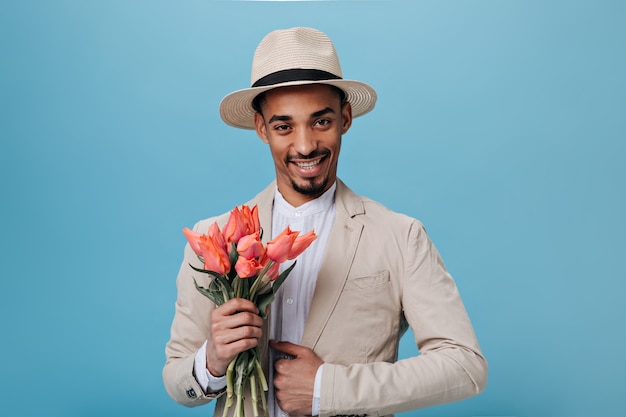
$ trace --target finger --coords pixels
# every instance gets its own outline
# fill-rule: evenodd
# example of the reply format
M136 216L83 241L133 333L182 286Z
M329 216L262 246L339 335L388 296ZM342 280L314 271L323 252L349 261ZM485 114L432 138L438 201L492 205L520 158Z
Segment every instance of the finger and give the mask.
M235 328L247 326L262 327L263 321L261 317L254 313L250 312L240 312L230 315L222 316L218 311L212 317L212 327L214 331L235 329Z
M228 344L241 339L260 339L262 336L262 329L258 326L240 326L240 327L220 329L212 332L212 337L213 341L217 344Z

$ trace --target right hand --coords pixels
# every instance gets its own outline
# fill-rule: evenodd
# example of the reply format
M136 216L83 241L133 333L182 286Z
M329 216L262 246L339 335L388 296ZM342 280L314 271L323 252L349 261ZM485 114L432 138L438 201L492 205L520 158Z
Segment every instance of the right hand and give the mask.
M207 341L206 356L208 372L217 377L225 375L228 366L231 360L239 353L257 346L262 334L263 319L259 315L258 308L249 300L238 298L234 298L213 310L211 314L211 334Z

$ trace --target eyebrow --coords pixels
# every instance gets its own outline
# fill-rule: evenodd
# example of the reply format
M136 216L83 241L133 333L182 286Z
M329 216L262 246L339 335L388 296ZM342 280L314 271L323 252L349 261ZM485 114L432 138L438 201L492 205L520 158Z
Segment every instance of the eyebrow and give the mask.
M332 108L328 107L325 108L317 111L313 113L312 113L310 117L313 118L319 117L329 113L335 113L335 112ZM272 123L276 121L289 121L293 119L291 116L283 115L274 115L269 119L268 123Z

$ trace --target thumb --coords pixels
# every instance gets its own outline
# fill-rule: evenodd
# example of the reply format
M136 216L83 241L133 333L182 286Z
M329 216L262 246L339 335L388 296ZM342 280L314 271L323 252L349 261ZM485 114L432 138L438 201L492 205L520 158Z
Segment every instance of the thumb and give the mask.
M299 345L284 341L270 340L270 345L273 349L282 353L295 357L301 356L301 354L307 349L304 347Z

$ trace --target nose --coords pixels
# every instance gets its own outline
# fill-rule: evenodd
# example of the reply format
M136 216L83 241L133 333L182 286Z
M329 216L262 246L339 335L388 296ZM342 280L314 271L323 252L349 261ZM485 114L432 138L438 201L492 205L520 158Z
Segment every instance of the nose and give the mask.
M299 129L295 132L296 134L294 139L293 146L294 150L300 154L305 156L308 155L317 149L317 141L315 138L313 133L305 129Z

